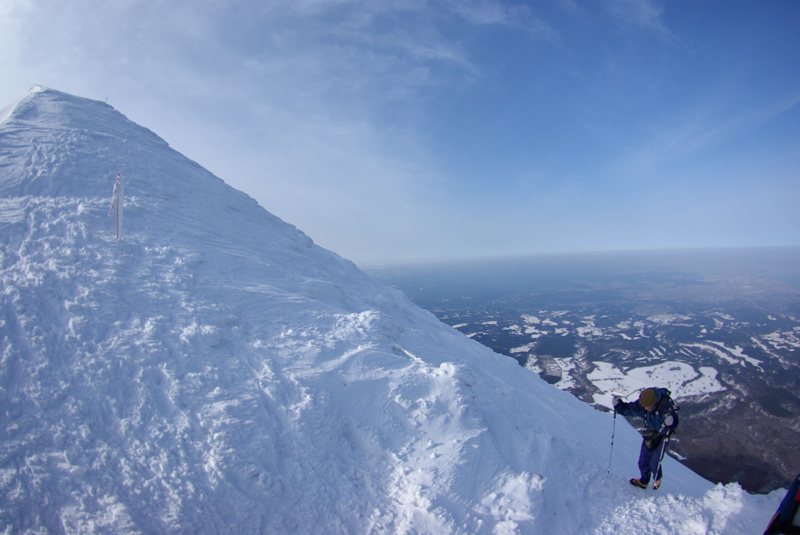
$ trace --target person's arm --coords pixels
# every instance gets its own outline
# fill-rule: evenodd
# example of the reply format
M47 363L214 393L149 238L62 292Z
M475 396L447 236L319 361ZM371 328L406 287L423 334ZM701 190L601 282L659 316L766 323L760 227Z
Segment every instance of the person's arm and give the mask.
M645 411L638 401L627 403L618 398L615 398L614 408L616 412L624 416L644 416Z

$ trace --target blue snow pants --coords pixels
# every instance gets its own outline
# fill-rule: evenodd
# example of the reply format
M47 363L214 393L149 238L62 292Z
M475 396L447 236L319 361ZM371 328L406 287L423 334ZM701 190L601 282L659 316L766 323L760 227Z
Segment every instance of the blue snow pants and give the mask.
M659 464L662 448L665 446L663 436L662 439L657 447L652 451L646 448L644 441L642 442L638 464L641 476L640 481L645 484L649 483L651 476L658 470L655 479L658 480L663 477L663 472Z

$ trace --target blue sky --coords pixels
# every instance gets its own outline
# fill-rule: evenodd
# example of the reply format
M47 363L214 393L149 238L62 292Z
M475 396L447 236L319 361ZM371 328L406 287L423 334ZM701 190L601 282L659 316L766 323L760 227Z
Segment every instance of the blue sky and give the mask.
M672 0L411 1L287 0L268 1L156 0L0 0L0 108L18 99L34 83L107 102L234 186L255 198L266 209L309 234L317 243L361 264L577 251L800 244L800 1ZM129 177L129 193L135 191L135 177Z

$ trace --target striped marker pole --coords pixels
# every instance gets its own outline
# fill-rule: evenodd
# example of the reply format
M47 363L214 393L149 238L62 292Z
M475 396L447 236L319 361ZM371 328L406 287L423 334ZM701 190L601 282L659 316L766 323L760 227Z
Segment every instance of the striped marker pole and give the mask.
M119 240L121 235L122 220L123 190L121 180L121 174L117 174L113 190L111 203L108 214L109 216L116 208L116 239Z

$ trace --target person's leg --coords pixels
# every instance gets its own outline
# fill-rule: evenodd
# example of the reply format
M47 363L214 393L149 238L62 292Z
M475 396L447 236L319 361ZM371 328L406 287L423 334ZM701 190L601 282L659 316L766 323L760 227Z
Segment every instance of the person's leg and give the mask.
M651 474L655 469L655 467L652 463L654 455L654 452L647 449L644 442L643 442L641 447L638 465L639 465L641 477L640 478L641 483L648 484L650 480Z

